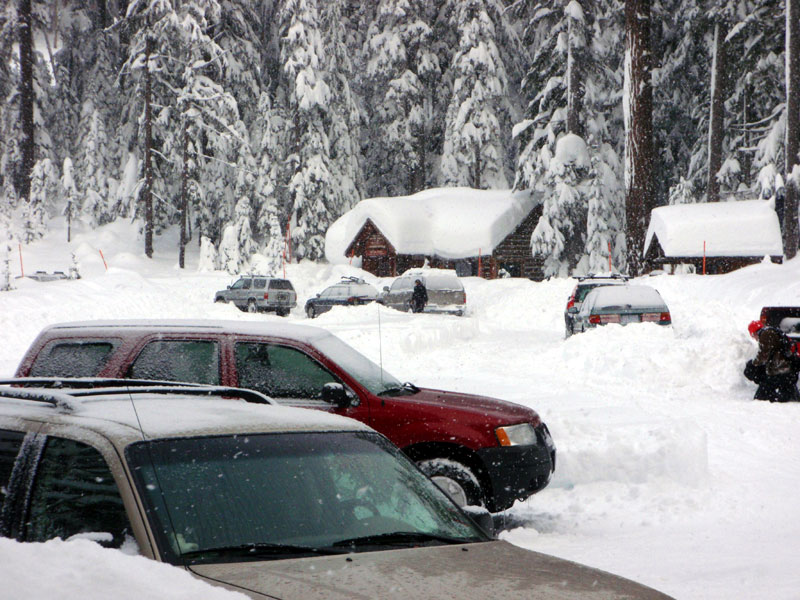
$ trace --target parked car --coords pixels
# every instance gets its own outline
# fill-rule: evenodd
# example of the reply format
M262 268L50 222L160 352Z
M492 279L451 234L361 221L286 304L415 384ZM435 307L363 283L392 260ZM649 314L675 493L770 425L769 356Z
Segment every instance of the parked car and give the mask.
M761 309L759 321L765 326L770 326L779 328L794 342L800 341L800 307L796 306L768 306Z
M401 311L411 311L411 302L412 294L416 280L421 280L427 291L428 301L423 312L428 313L444 313L462 316L466 309L466 293L462 284L454 270L428 268L408 270L394 280L390 286L385 286L378 300L382 304Z
M461 505L483 504L493 512L500 511L546 487L555 468L556 450L547 427L532 408L488 397L423 388L400 381L324 329L286 323L226 321L153 321L101 321L53 325L43 330L28 349L17 370L18 377L105 377L184 381L255 389L282 403L325 410L361 420L386 435Z
M594 327L611 323L626 325L631 323L652 322L661 325L671 325L671 316L668 308L658 292L652 287L641 285L614 285L612 286L602 286L590 291L584 299L580 311L575 315L574 326L575 332L582 332Z
M598 274L590 274L590 275L578 277L578 282L574 288L567 302L564 314L566 329L566 337L571 336L574 332L574 317L580 309L583 301L590 291L598 287L608 285L621 285L629 281L626 276L619 274L610 274L606 275Z
M19 388L20 382L3 381L0 398L0 534L23 542L83 539L186 569L194 577L255 599L302 600L369 598L407 600L412 589L431 599L485 599L497 594L518 598L663 599L666 595L618 576L492 539L379 433L356 421L302 409L255 405L235 400L236 390L141 385L103 388L103 382L88 382L89 389Z
M241 277L226 289L216 292L214 301L223 303L232 302L238 309L253 313L261 311L273 311L280 316L286 316L296 305L296 293L290 281L286 279L259 275L248 275Z
M334 306L351 306L364 304L374 301L378 294L377 290L363 279L355 277L343 277L341 281L324 289L314 297L308 299L305 305L305 312L309 318L314 318L318 315L328 311Z

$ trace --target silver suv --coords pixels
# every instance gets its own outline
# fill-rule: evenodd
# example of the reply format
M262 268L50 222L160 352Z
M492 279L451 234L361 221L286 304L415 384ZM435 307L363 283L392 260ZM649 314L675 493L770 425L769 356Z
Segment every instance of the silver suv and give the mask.
M407 599L418 595L433 599L483 599L496 596L601 599L662 599L666 596L629 580L492 539L407 458L378 433L357 421L316 411L244 402L270 402L255 392L225 388L159 385L155 382L118 381L54 380L2 381L0 387L0 535L26 542L81 538L180 567L208 583L258 598L309 600L357 598Z
M286 279L260 275L248 275L241 277L226 289L216 292L214 301L224 303L231 302L241 310L253 313L261 311L274 311L279 316L287 316L290 310L296 306L296 293L290 281Z

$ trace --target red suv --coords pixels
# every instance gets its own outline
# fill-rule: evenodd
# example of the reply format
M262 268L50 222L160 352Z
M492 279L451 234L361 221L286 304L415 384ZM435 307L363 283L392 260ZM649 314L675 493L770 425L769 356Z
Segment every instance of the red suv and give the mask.
M68 322L45 328L28 349L17 370L16 377L104 377L180 381L248 388L260 391L282 403L325 410L363 421L388 437L460 505L484 504L492 512L500 511L546 487L555 468L556 451L548 430L536 412L524 406L492 398L423 388L399 381L325 329L292 324L233 321L155 321Z

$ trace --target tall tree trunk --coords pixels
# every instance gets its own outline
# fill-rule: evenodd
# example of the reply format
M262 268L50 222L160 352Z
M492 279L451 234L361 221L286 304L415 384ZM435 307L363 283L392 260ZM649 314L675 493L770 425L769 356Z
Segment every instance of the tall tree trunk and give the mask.
M643 245L647 222L654 204L652 176L653 156L652 101L650 33L650 0L625 0L626 44L624 93L625 145L626 226L627 259L629 272L633 275L641 274L643 266Z
M183 163L182 168L181 194L180 205L180 231L179 254L179 266L182 270L185 266L185 249L187 242L187 218L188 196L188 173L189 169L188 164L188 126L185 120L183 124L182 141L182 159Z
M21 145L21 161L15 186L20 198L29 201L32 173L35 162L34 111L35 94L33 83L33 53L31 0L20 0L18 12L20 71L20 111L22 134Z
M800 163L798 155L800 148L800 0L786 0L786 85L787 107L785 151L785 157L787 181L785 202L783 234L784 238L784 252L788 260L797 255L798 242L798 196L800 192L798 178L790 176Z
M145 58L145 160L144 172L145 180L143 194L145 225L145 253L148 258L152 258L153 252L153 216L152 193L152 163L151 159L152 139L151 88L150 59L153 44L152 39L148 37L146 41Z
M708 147L707 202L716 202L720 201L720 185L717 177L722 165L722 149L724 137L724 102L727 84L727 65L725 39L727 32L727 26L723 21L719 21L715 24L714 35L714 52L712 64Z
M581 70L578 58L575 54L571 41L571 30L567 37L570 39L568 50L567 63L567 131L583 138L583 128L581 118L581 114L583 106L584 86ZM570 31L573 26L571 19L569 25Z

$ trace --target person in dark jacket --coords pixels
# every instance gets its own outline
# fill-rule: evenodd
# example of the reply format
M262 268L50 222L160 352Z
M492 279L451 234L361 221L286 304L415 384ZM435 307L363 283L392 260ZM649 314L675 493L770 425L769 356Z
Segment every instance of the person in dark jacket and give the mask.
M412 311L416 313L422 312L428 300L428 296L426 288L420 279L416 279L412 294L411 303Z
M800 400L797 387L798 375L800 371L800 356L793 352L791 342L784 332L775 327L762 327L753 333L758 340L758 352L755 358L747 362L744 373L746 377L758 385L754 398L758 400L767 400L771 402L783 402Z

